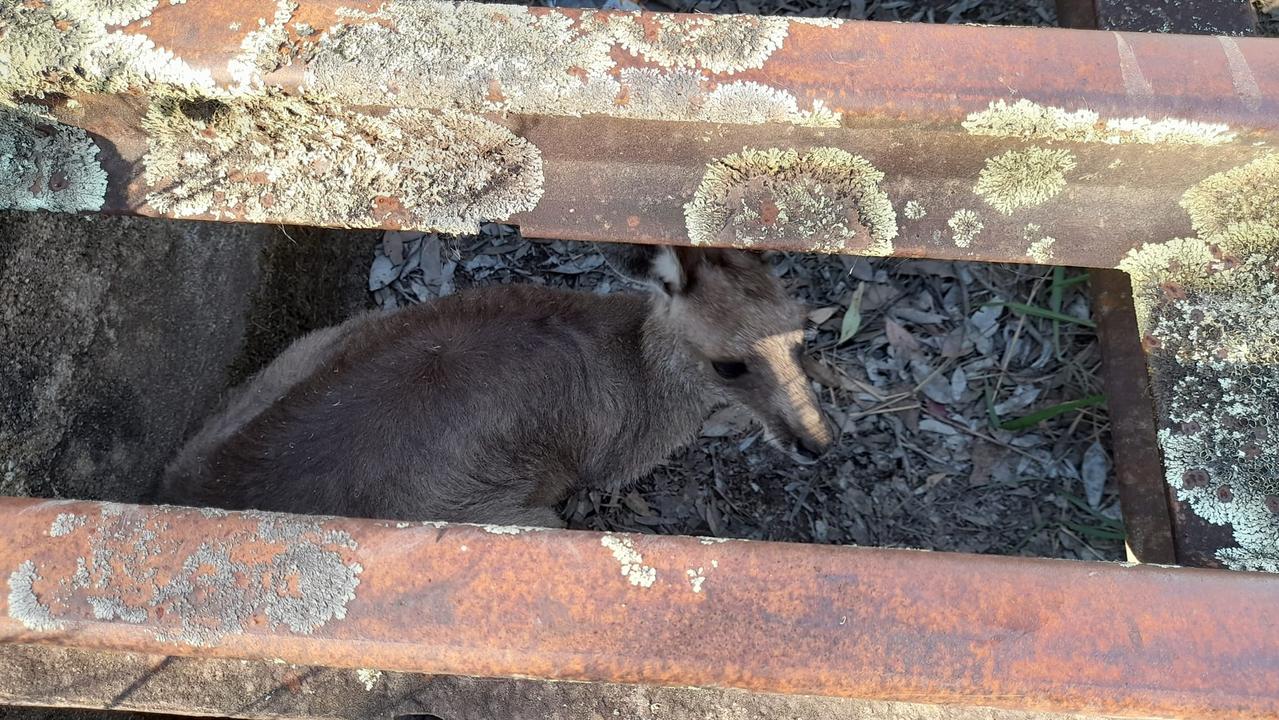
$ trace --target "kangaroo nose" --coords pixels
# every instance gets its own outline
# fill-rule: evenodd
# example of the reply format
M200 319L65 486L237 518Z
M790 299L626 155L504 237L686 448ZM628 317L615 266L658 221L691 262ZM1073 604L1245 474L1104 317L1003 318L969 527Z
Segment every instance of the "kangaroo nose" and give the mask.
M797 455L806 460L814 461L820 458L822 454L822 449L812 447L806 440L801 438L796 440L794 444L794 449Z

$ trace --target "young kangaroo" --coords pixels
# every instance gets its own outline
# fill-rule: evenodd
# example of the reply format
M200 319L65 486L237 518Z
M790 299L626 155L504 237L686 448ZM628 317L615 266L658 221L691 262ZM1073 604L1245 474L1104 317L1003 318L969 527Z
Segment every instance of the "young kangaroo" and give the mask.
M636 246L603 246L611 265L623 275L653 285L655 293L598 295L519 285L479 289L389 313L370 313L301 338L231 397L229 403L198 432L167 469L157 500L175 504L409 520L435 520L559 527L565 524L552 507L578 486L616 488L639 478L693 438L711 409L732 402L748 408L784 448L812 458L830 445L833 435L801 365L803 315L757 256L736 251Z

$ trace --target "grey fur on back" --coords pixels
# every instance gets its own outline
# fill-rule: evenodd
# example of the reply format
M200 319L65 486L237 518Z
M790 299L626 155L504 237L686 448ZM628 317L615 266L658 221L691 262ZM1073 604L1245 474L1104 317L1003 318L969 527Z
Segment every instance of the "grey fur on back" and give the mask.
M411 520L437 520L549 526L564 525L552 506L578 486L617 487L637 479L692 438L712 406L731 400L709 377L709 361L684 336L680 302L662 293L600 296L531 286L507 286L476 290L389 313L368 314L303 337L231 396L225 407L207 422L167 469L157 500L175 504ZM672 266L672 252L640 249L651 270L679 276L656 279L668 292L679 292L686 272L707 275L706 292L715 290L710 273L739 273L754 284L773 282L746 264ZM722 298L726 305L749 303L754 295L763 308L778 299L751 286L741 298Z

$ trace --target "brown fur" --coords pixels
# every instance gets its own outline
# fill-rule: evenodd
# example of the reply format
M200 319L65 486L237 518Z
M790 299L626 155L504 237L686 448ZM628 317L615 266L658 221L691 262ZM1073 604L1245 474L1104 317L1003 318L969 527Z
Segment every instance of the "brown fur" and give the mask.
M365 517L558 526L564 524L551 507L576 487L617 488L640 477L694 437L710 408L732 401L750 408L778 440L811 453L823 451L833 438L800 365L801 315L758 259L742 253L613 245L605 251L623 273L663 288L661 293L601 296L530 286L488 287L393 312L364 315L300 339L246 385L192 439L165 473L158 500L169 503ZM710 361L746 362L751 371L731 381L717 375Z

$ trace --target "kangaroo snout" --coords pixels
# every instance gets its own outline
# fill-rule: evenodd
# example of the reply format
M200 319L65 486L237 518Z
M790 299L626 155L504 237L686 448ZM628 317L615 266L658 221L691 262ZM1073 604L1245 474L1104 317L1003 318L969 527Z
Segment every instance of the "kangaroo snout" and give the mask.
M835 441L836 433L833 425L821 406L812 390L806 387L807 395L804 402L793 409L793 414L788 418L783 432L779 433L782 447L799 460L812 462L817 460L827 452Z

